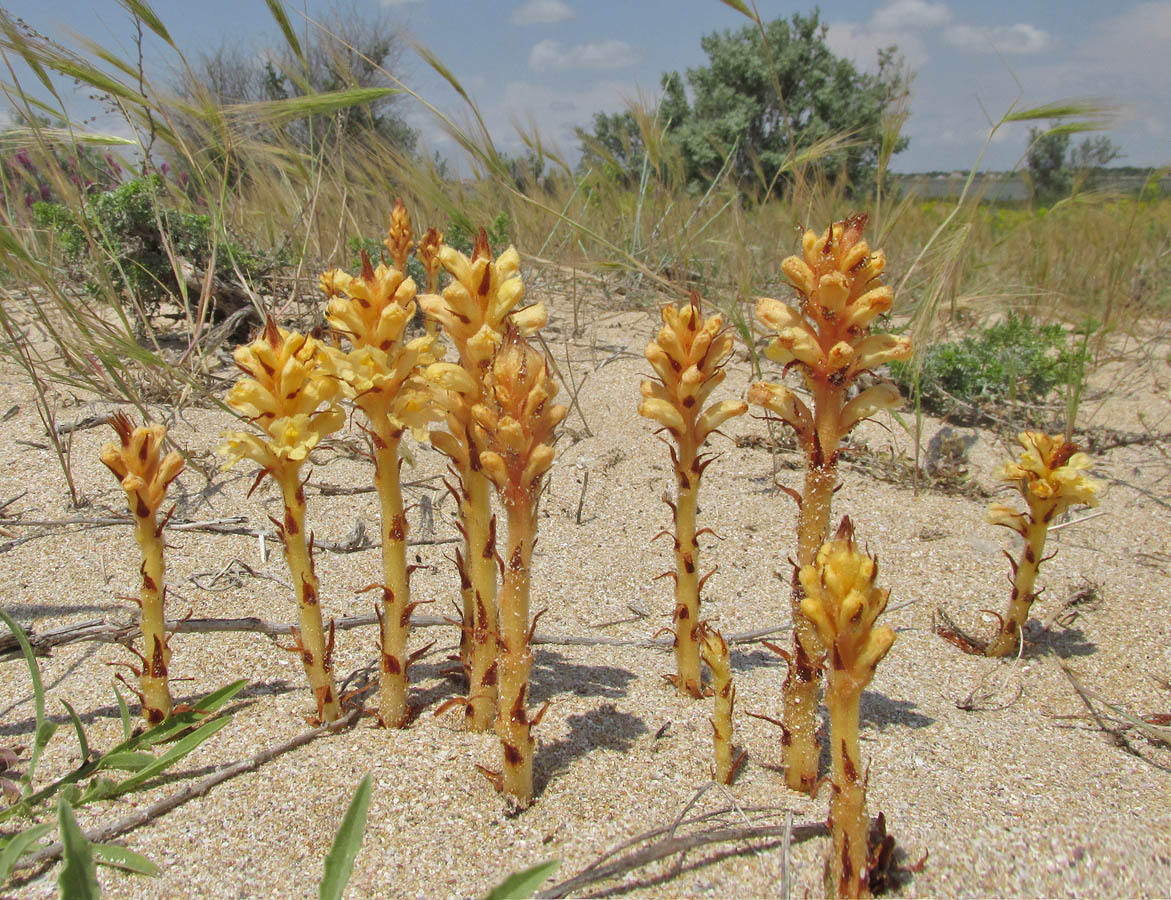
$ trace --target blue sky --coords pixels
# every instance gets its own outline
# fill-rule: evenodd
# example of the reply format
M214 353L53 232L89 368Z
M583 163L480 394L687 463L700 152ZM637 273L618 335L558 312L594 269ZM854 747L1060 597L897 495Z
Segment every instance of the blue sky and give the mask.
M924 0L847 1L820 4L831 47L863 68L874 68L877 48L896 43L916 73L907 133L911 147L894 160L895 170L966 169L975 161L989 131L989 117L998 118L1019 95L1021 108L1075 97L1107 103L1115 109L1112 139L1124 149L1126 165L1171 165L1171 2L1067 2ZM575 159L574 126L588 125L594 112L620 110L628 98L655 95L661 73L705 63L699 38L715 30L738 29L749 21L718 0L366 0L349 0L353 8L384 11L443 60L475 98L499 147L516 153L521 146L512 122L534 123L545 140ZM264 0L156 0L154 7L189 56L227 40L259 55L280 41ZM5 7L37 29L67 43L70 29L128 54L131 34L128 14L113 0L6 0ZM410 50L403 55L403 79L441 110L460 116L461 100ZM985 158L986 168L1012 168L1024 151L1026 126L1017 125L1001 131ZM457 152L430 116L416 105L408 114L429 148L448 156ZM302 22L297 9L319 18L330 8L330 0L292 0L287 4L295 24ZM765 20L813 8L758 0ZM169 62L156 46L148 54L148 65L162 76Z

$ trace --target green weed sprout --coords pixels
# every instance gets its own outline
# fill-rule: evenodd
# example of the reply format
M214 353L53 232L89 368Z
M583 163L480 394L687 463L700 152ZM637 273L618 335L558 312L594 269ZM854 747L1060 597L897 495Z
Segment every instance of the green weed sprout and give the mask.
M319 583L314 570L311 543L305 537L305 494L299 471L311 452L324 437L342 427L346 414L333 403L341 385L331 372L323 345L317 339L279 328L270 316L261 335L251 343L235 349L235 363L246 374L231 388L226 401L229 406L261 431L260 437L246 432L230 432L219 452L228 458L227 467L246 457L262 466L252 489L267 475L272 477L281 489L284 506L284 520L272 519L282 539L299 606L299 626L292 635L314 694L319 721L327 723L340 719L341 707L331 666L333 643L332 627L327 644L319 602Z
M696 293L684 307L664 306L661 313L664 324L656 339L647 346L645 354L657 376L657 381L644 380L638 413L659 423L675 443L666 442L674 465L677 487L676 502L667 501L673 512L675 528L675 572L668 572L675 580L674 637L677 673L668 677L680 693L696 697L703 696L699 641L700 592L711 572L701 578L698 573L699 553L696 513L701 476L714 457L701 452L707 440L725 421L748 410L743 401L725 400L703 407L713 391L725 378L724 364L733 350L733 336L724 330L722 317L718 314L704 320Z
M107 443L101 450L101 460L116 476L127 495L129 508L135 522L135 536L142 554L141 572L142 588L138 599L143 646L141 671L133 669L140 679L140 697L144 716L150 725L162 722L170 713L172 705L168 682L170 652L165 627L164 540L162 534L164 523L158 521L158 512L165 499L168 486L182 471L185 461L176 451L162 454L167 429L163 425L151 424L144 427L133 427L129 418L123 413L115 413L108 421L119 437L119 443Z
M405 328L416 312L415 283L400 269L379 264L375 269L363 250L361 275L354 277L335 269L322 275L322 287L330 298L325 321L352 345L350 351L328 348L329 363L343 390L366 415L373 444L374 478L380 500L383 583L381 609L377 609L381 635L379 717L386 727L402 727L409 721L408 668L422 651L408 655L407 650L412 603L406 554L408 528L400 479L400 444L408 427L419 441L427 439L426 425L438 415L431 398L430 387L421 375L422 367L433 362L431 337L421 337L405 341ZM403 243L402 225L399 221L398 243ZM393 215L390 236L396 235ZM409 219L405 239L409 245Z
M845 517L834 539L821 546L813 563L800 568L798 576L805 593L800 607L827 651L828 665L826 700L830 715L832 758L832 791L830 822L833 843L827 866L827 892L838 897L867 897L870 862L869 827L865 798L867 771L862 764L859 749L859 704L864 687L872 680L876 666L887 653L896 636L890 627L873 625L886 606L889 592L875 587L878 569L876 559L856 549L851 522Z
M890 383L877 383L850 397L851 391L863 375L888 361L909 359L912 347L909 338L887 334L869 334L872 320L892 307L893 289L878 282L886 264L882 250L872 252L862 236L866 216L855 216L835 223L822 234L806 230L803 239L803 256L788 257L781 266L800 296L796 308L769 298L758 299L756 317L775 333L765 355L786 367L796 367L812 397L812 410L784 385L758 382L749 389L748 402L768 409L792 427L807 458L803 493L790 492L799 503L797 568L812 564L819 547L828 539L832 498L837 485L837 462L841 440L858 422L902 402L898 390ZM795 641L784 686L783 747L787 783L791 789L809 792L816 782L819 753L815 722L821 680L822 654L812 623L802 614L802 586L795 579L791 599Z
M995 473L998 480L1011 484L1019 491L1027 506L1026 511L1020 512L1006 504L995 502L988 506L986 521L1016 531L1025 541L1020 560L1009 558L1013 573L1012 589L1008 611L997 634L983 651L988 657L1000 657L1016 653L1020 646L1022 630L1027 620L1031 606L1039 593L1034 588L1044 551L1048 530L1055 518L1071 506L1078 504L1096 506L1100 484L1083 473L1092 466L1089 457L1061 435L1051 436L1045 433L1024 431L1017 436L1024 449L1019 458L1003 463Z
M484 377L482 399L473 407L473 434L482 469L499 494L507 516L507 546L499 603L498 711L495 728L504 748L500 788L514 797L519 807L527 807L532 799L533 740L530 733L543 714L543 709L530 720L527 708L528 681L533 659L530 645L535 619L530 623L531 560L537 533L537 510L543 479L553 462L555 431L566 415L566 407L551 402L558 391L543 355L533 349L516 329L509 328Z
M736 690L732 679L728 646L722 635L705 622L701 624L699 636L702 655L712 674L712 690L714 697L714 708L712 720L715 766L713 776L718 783L728 785L734 780L735 774L746 757L746 751L733 758L733 716Z
M482 402L488 369L509 325L529 335L547 322L546 309L539 303L516 309L524 296L524 285L519 275L520 256L513 247L494 260L484 229L480 229L471 258L446 245L439 248L436 257L452 278L442 294L422 294L418 301L426 314L439 322L457 352L456 363L434 363L425 374L436 386L436 397L448 430L430 432L431 445L447 456L459 484L447 484L458 503L460 529L465 541L462 555L457 551L456 562L460 571L463 611L460 657L468 679L468 695L464 699L466 723L469 730L484 731L492 726L496 710L496 664L498 648L496 522L491 507L492 484L483 469L479 449L472 437L474 407Z

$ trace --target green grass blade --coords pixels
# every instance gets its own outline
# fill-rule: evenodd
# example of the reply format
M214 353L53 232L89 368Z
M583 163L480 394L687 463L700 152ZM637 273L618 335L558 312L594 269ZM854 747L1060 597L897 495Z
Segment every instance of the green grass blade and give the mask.
M44 835L53 827L51 821L36 825L17 833L11 837L0 852L0 883L6 882L13 865L23 855Z
M150 765L145 766L132 776L114 786L112 796L116 796L136 789L146 781L162 772L191 752L229 723L232 719L226 716L211 720L173 745L166 754L158 758Z
M125 743L114 748L111 752L123 750L146 748L178 738L216 711L233 698L246 684L246 680L238 680L208 695L196 703L192 709L171 715L163 722L137 736L128 737Z
M61 702L66 709L69 715L77 736L82 756L83 763L89 759L90 753L88 742L83 726L79 717L72 706L66 701L62 699Z
M319 890L319 900L341 900L346 885L351 875L355 859L363 840L368 810L371 801L372 787L372 776L367 774L360 783L344 815L324 864L324 873Z
M560 864L560 860L555 859L541 863L517 873L512 874L485 895L484 900L525 900L533 895L540 886L556 871Z
M115 683L113 687L115 693L119 709L119 713L123 730L124 742L130 742L133 733L131 715L127 704L117 685Z
M757 17L743 0L719 0L725 5L735 10L753 21L757 21Z
M159 874L160 870L158 866L141 854L119 845L111 844L91 844L96 863L130 872L153 877Z
M150 753L130 751L120 751L107 754L101 758L100 770L110 769L136 773L156 761L157 757Z
M62 798L58 804L58 819L61 841L63 846L62 855L63 863L58 879L61 900L96 900L100 895L100 889L96 877L96 868L90 844L78 825L70 805Z
M32 792L31 786L35 768L44 749L57 727L46 719L43 684L33 650L23 629L4 610L0 608L0 618L17 639L29 670L33 689L36 726L34 741L26 773L23 777L26 798Z

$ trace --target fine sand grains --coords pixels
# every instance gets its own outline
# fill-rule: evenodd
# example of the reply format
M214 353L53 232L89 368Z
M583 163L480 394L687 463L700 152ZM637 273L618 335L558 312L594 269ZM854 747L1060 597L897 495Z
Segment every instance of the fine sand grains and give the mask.
M411 700L423 709L406 731L359 726L315 741L212 790L123 839L163 869L155 880L99 870L106 898L305 898L314 896L330 841L358 780L371 771L376 786L348 897L476 897L516 869L559 857L563 881L638 833L723 809L703 826L779 825L824 822L829 788L812 800L784 789L777 727L746 714L777 715L784 663L757 642L732 646L737 693L736 742L749 756L732 787L711 786L710 701L683 701L662 677L674 670L669 648L574 643L579 638L643 641L671 622L670 580L653 580L673 565L669 540L649 541L671 521L662 497L673 492L669 455L636 412L643 348L658 326L654 311L594 315L568 349L569 310L554 303L546 340L563 375L584 386L570 411L542 507L533 573L533 609L543 609L532 686L532 707L551 702L536 735L536 801L516 816L474 767L499 768L499 740L462 732L458 712L432 715L460 686L446 676L458 640L453 625L416 630L410 646L438 643L412 671ZM880 557L879 584L892 590L887 620L899 636L862 701L862 756L869 764L869 810L883 812L909 863L927 861L897 892L909 896L1158 896L1171 886L1171 753L1131 730L1129 753L1096 727L1060 667L1067 664L1085 686L1137 714L1171 711L1171 694L1154 680L1171 678L1168 461L1149 445L1113 449L1099 459L1103 515L1053 533L1034 617L1044 624L1089 581L1094 595L1038 634L1021 660L996 661L964 655L932 633L932 612L942 606L961 626L987 636L1008 597L1004 555L1015 536L983 524L983 501L874 478L910 441L896 422L866 424L851 440L872 450L866 465L843 462L834 518L850 514L860 542ZM760 440L766 424L745 416L729 423L699 492L699 523L716 531L702 546L700 570L720 566L706 586L702 611L727 637L786 625L795 504L773 486L774 461ZM172 641L175 700L198 696L239 677L249 680L230 725L180 764L178 774L196 777L300 733L314 707L298 660L258 634L177 635ZM130 528L44 528L44 535L0 553L0 603L34 629L133 613L124 596L136 590L138 558ZM168 532L168 614L295 621L295 609L279 544L250 536ZM23 378L9 371L0 384L0 412L19 405L0 433L0 502L28 490L5 514L25 520L89 519L125 511L121 492L97 459L109 429L79 430L71 442L74 479L91 505L74 511ZM651 897L780 895L785 854L775 838L701 848L584 889ZM62 698L76 707L96 748L121 739L110 664L132 658L119 646L75 643L40 661L51 714L64 723ZM339 448L318 453L308 486L308 526L320 541L343 542L360 519L376 535L376 495L323 496L315 486L369 484L370 464ZM255 471L245 463L207 483L191 464L170 491L181 520L245 515L254 529L268 528L280 498L269 483L245 499ZM407 444L411 537L448 541L456 536L438 453ZM379 578L378 551L316 553L326 616L368 614L372 595L355 593ZM456 616L452 542L410 547L419 615ZM0 694L1 743L29 746L34 712L23 662L4 662ZM1086 424L1138 431L1137 413L1163 414L1169 403L1165 390L1087 406ZM232 421L219 411L189 409L171 432L199 461ZM790 857L793 896L820 896L826 837L794 843ZM169 777L147 791L78 810L83 828L113 821L178 789ZM338 679L377 660L372 627L338 633ZM1003 435L981 430L969 462L973 480L991 490L990 470L1009 452ZM78 748L67 723L52 740L37 777L44 782L78 764ZM750 376L741 354L715 398L743 396ZM55 868L10 893L18 897L56 897ZM788 487L800 484L800 457L785 450L776 457L776 478ZM60 397L63 422L109 408ZM429 497L434 532L421 528L423 496ZM41 529L14 525L18 539Z

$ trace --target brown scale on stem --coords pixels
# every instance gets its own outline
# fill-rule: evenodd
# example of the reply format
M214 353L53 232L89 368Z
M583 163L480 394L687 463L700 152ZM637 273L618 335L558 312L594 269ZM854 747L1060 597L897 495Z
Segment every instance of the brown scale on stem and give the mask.
M261 433L230 432L219 452L228 458L228 466L246 457L262 466L254 488L265 474L271 476L280 488L285 510L281 520L273 520L280 533L298 601L299 627L296 639L317 707L317 719L326 724L342 716L328 654L319 597L319 583L313 567L312 538L306 539L305 516L305 494L300 476L301 468L321 439L343 426L346 414L333 403L340 386L327 364L325 346L314 338L279 328L270 316L261 335L251 343L237 348L234 355L237 366L246 374L231 388L225 402Z
M158 512L165 499L168 486L182 471L184 464L182 456L174 451L163 454L166 430L162 425L155 424L134 428L126 415L118 412L108 420L119 437L119 442L106 444L101 451L101 460L118 479L127 496L128 506L135 520L135 536L142 554L140 569L142 584L140 596L136 599L140 608L140 626L144 651L139 656L143 663L140 675L140 694L144 716L151 725L164 720L172 708L168 679L170 651L165 628L165 574L163 529L165 522L158 521Z
M871 320L892 308L893 289L878 282L886 262L881 250L872 252L862 236L866 216L855 216L836 223L820 235L812 230L804 232L802 256L788 257L781 266L799 296L795 307L770 298L757 299L756 317L775 334L765 353L770 359L799 372L812 400L812 409L787 386L759 381L749 389L748 401L769 411L793 428L806 456L804 487L798 498L797 568L807 566L828 537L833 494L837 488L837 462L841 441L858 422L902 402L898 390L883 381L852 394L860 378L886 362L909 359L912 345L906 337L870 333ZM784 688L784 756L787 783L791 789L809 792L816 783L819 751L815 719L821 684L822 652L811 624L802 614L803 585L794 577L790 600L794 629L794 644Z
M533 742L530 729L540 720L540 714L530 719L527 708L528 681L533 659L530 644L535 619L530 623L531 560L537 532L537 509L543 478L553 463L555 430L566 415L566 407L552 403L557 390L542 355L530 347L518 331L510 328L485 374L482 400L473 407L473 435L484 472L498 493L507 515L507 560L499 600L499 633L500 653L496 674L500 687L495 727L503 748L502 790L513 796L520 807L528 806L532 799Z
M698 634L702 581L698 578L699 550L696 516L700 479L713 458L701 456L707 438L729 419L747 412L747 405L741 401L725 400L703 407L713 391L725 378L724 366L733 349L733 337L724 330L722 317L717 314L705 319L700 308L700 297L693 291L689 303L681 307L667 305L661 311L663 326L644 352L658 379L642 381L639 414L658 422L674 443L667 443L675 470L677 490L675 501L666 500L672 510L675 527L675 602L674 607L676 674L669 677L681 694L699 698L703 693Z
M832 761L830 822L833 844L827 866L826 892L835 897L869 897L869 826L865 798L866 786L859 752L859 705L863 689L872 680L876 667L889 650L896 636L887 625L875 627L876 618L886 609L889 592L875 587L878 571L876 559L856 549L850 519L845 518L834 538L819 549L814 562L800 568L799 579L804 591L801 610L816 631L817 638L828 651L826 700L830 715L830 734Z
M422 375L423 368L435 361L433 339L427 336L406 340L406 327L417 311L415 282L402 273L411 243L410 222L401 200L396 200L386 245L396 267L372 266L364 253L362 272L356 277L332 269L321 278L331 299L326 310L326 322L349 343L350 349L328 348L328 362L343 391L366 416L373 448L374 479L380 502L383 597L380 619L381 669L378 716L386 727L403 727L410 719L406 660L409 637L410 573L406 557L407 526L401 484L401 443L408 429L419 442L427 439L427 425L439 415L433 402L431 388Z
M466 721L469 729L481 731L491 728L496 712L497 604L498 574L495 545L495 521L491 505L492 484L483 469L479 448L472 436L474 408L483 401L488 370L509 326L530 335L545 324L547 316L541 303L518 308L524 296L524 285L519 275L520 255L511 247L495 259L482 228L470 258L447 246L438 247L435 257L452 278L441 294L423 294L418 301L429 318L437 321L456 350L457 361L434 363L425 370L448 430L431 432L431 445L446 455L459 482L458 512L464 543L462 557L468 589L462 590L461 661L468 678Z

